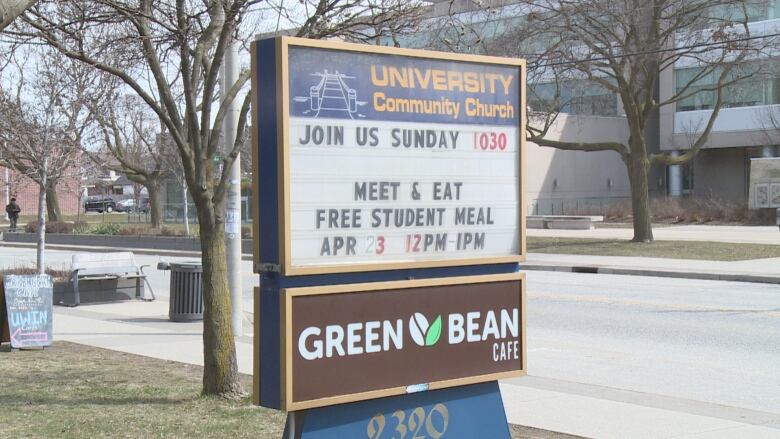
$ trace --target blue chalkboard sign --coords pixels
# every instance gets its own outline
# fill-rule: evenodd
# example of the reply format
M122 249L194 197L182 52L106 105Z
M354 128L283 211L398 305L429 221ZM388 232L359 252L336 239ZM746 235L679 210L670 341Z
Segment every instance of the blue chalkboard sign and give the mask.
M7 327L8 332L5 334L12 348L44 347L52 345L52 320L53 308L52 304L53 286L51 277L47 275L11 275L3 277L4 307L0 311L0 327Z

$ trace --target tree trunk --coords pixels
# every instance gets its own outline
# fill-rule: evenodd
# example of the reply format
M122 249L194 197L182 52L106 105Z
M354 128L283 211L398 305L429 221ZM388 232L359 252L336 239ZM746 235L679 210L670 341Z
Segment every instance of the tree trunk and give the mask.
M37 0L2 0L0 3L0 30L2 30L15 20L14 19L23 13L28 8L35 4Z
M645 154L635 158L632 156L640 154L633 154L629 160L628 169L632 198L632 208L634 233L633 242L651 242L654 240L653 236L649 203L648 174L650 164Z
M215 214L213 206L206 205L208 202L201 201L197 208L200 224L200 236L202 252L204 309L204 330L203 334L204 350L203 394L220 396L232 399L240 398L244 393L239 380L234 337L231 322L231 305L228 285L225 243L223 234L224 224Z
M50 185L46 191L46 205L48 217L50 222L58 222L62 220L61 210L55 185Z
M37 257L36 266L39 274L45 274L45 239L46 217L46 196L47 190L44 183L39 186L38 220L37 235L38 235L37 244Z
M152 228L156 229L161 227L162 223L161 193L161 185L159 181L155 180L149 180L146 184L150 202L150 219Z

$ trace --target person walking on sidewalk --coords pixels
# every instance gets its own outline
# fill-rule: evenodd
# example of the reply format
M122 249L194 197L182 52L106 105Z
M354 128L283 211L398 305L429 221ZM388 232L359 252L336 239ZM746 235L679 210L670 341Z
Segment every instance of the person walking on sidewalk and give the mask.
M6 207L6 212L9 218L10 222L9 232L16 232L18 218L21 211L20 206L16 202L16 198L11 198L10 203Z

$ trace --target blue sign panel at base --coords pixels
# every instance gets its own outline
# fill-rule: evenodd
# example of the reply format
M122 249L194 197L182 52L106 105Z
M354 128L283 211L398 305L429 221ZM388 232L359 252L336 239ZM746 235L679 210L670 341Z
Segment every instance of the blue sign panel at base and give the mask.
M288 423L284 437L288 439L339 439L348 438L389 439L424 438L471 439L476 438L509 439L510 435L498 384L494 382L485 383L425 392L294 412L294 415L288 415Z

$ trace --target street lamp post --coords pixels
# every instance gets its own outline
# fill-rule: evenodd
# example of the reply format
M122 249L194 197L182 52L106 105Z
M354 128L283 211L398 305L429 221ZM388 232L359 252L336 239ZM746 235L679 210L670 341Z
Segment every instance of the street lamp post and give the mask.
M228 277L232 308L231 319L234 335L239 336L243 334L243 292L241 276L241 190L240 153L234 161L230 169L222 170L229 173L229 185L226 203L225 222L225 231ZM221 95L223 102L229 90L238 79L238 43L233 39L226 49L222 73ZM236 139L239 108L237 100L233 99L222 125L224 146L223 150L226 154L232 149Z

